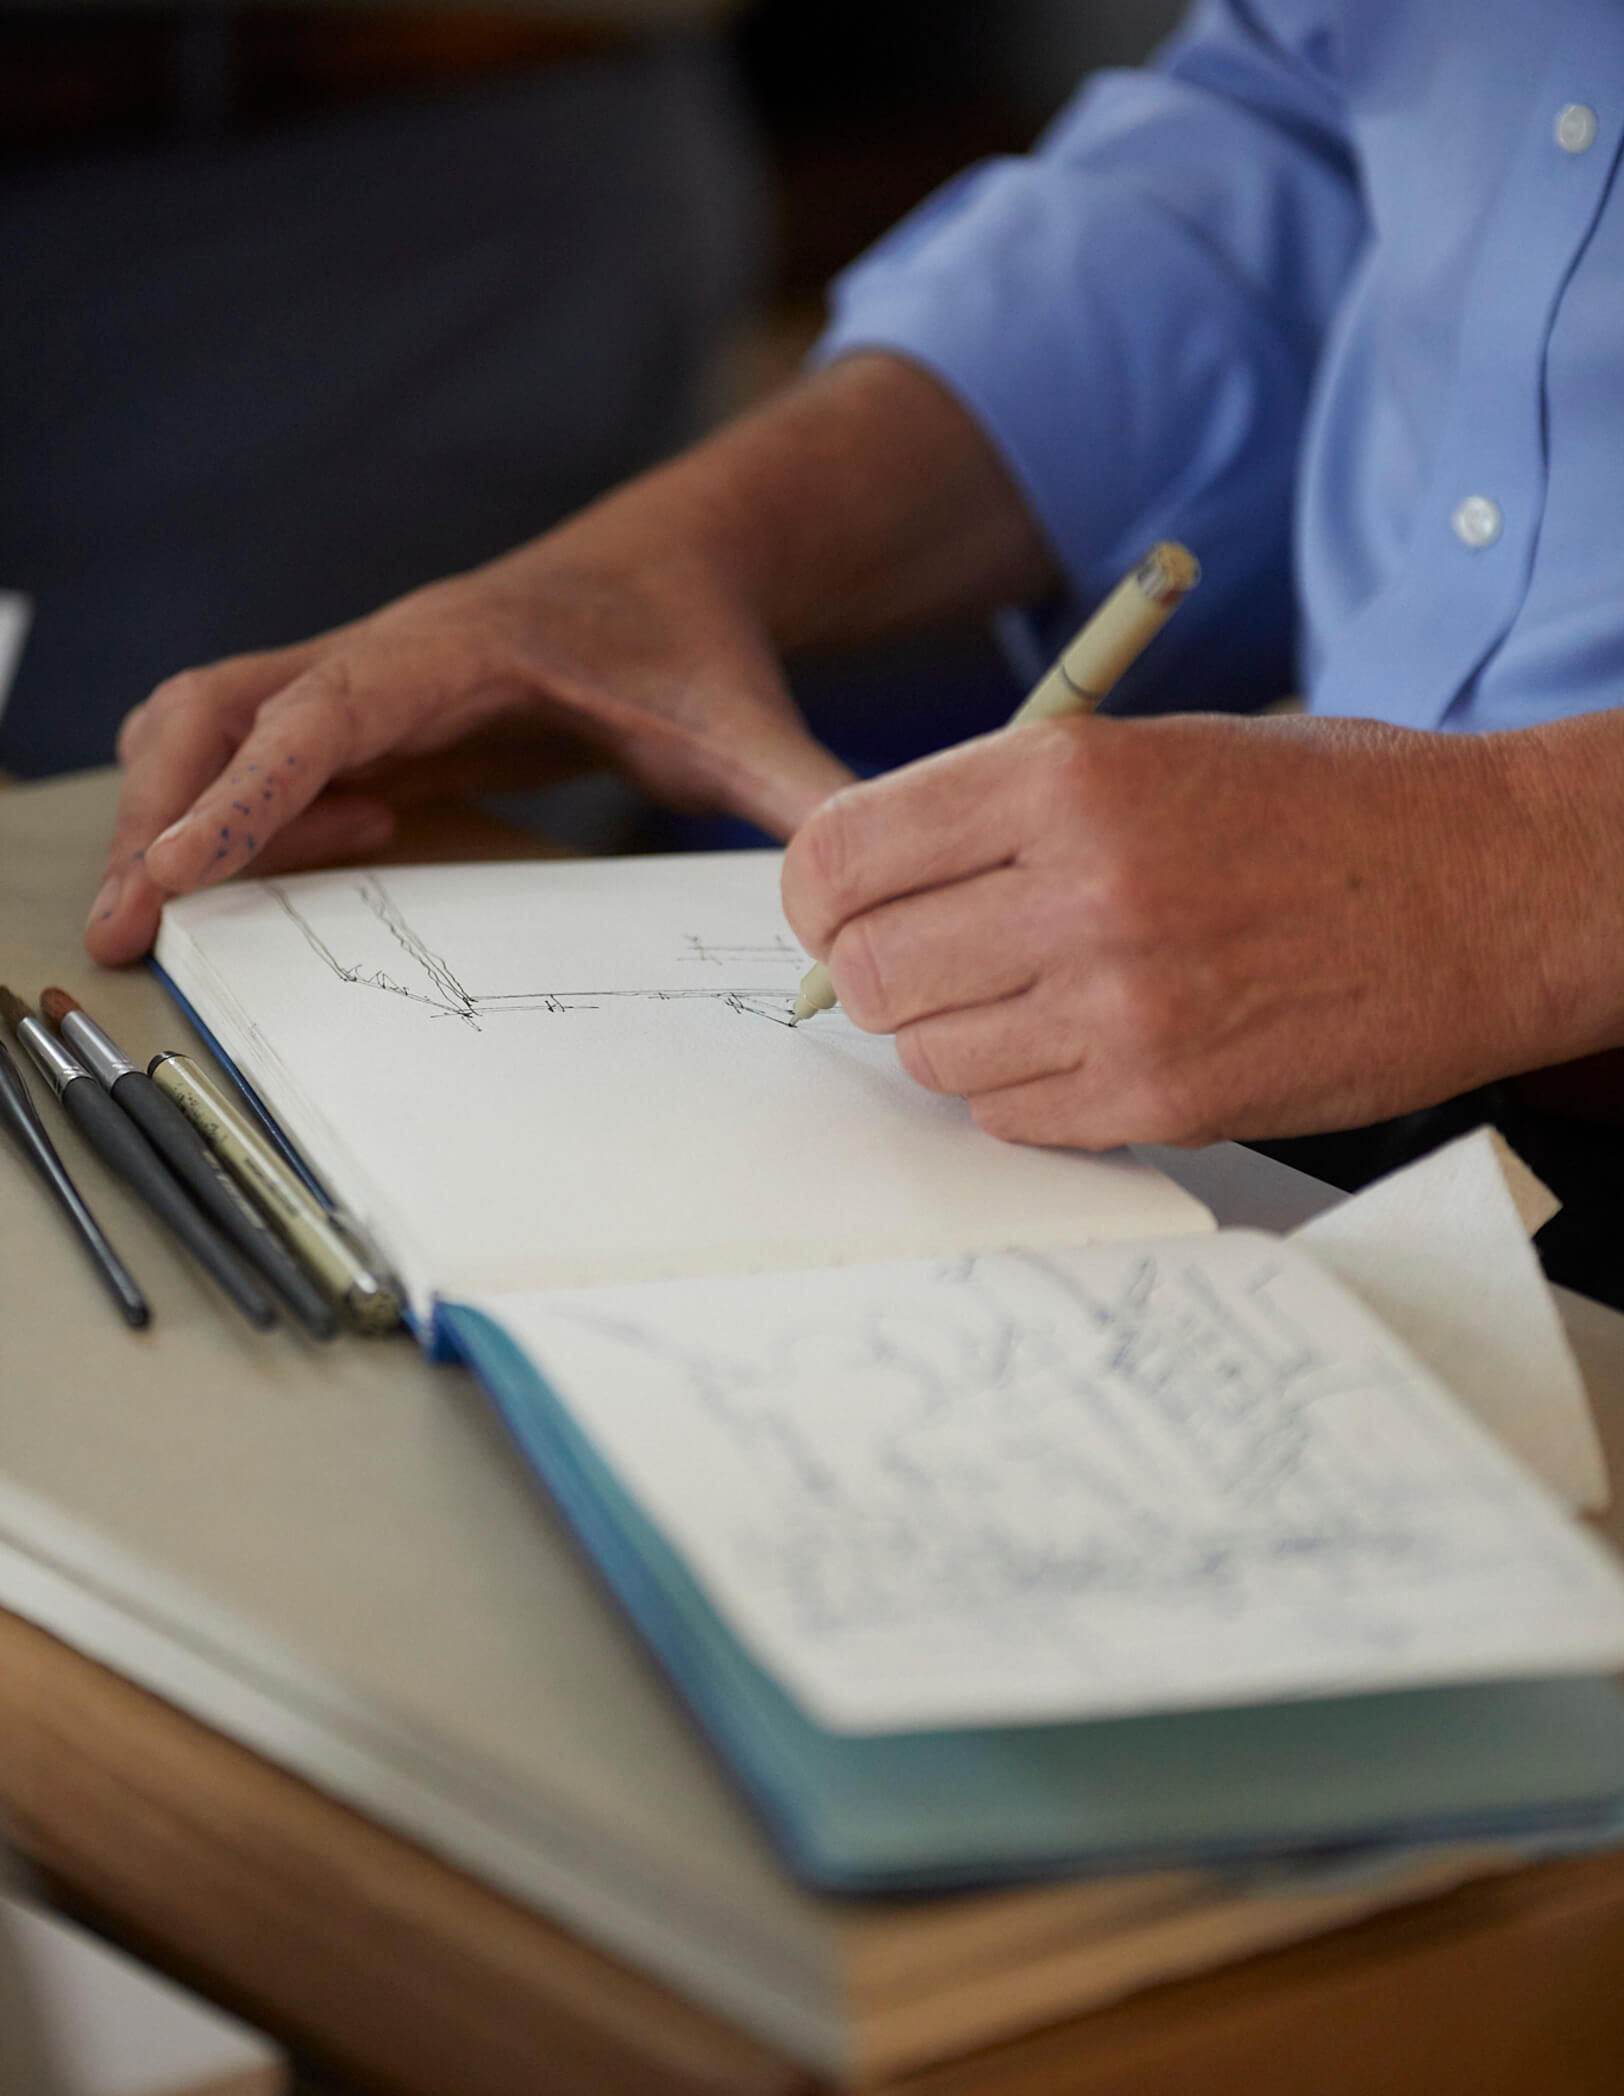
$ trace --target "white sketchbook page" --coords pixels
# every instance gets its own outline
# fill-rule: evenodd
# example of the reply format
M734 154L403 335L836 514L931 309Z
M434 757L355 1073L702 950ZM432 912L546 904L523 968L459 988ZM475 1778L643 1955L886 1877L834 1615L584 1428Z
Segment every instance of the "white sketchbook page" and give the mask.
M776 852L652 859L392 870L230 886L168 907L157 955L301 1142L399 1261L419 1309L428 1295L697 1271L724 1271L1082 1239L1177 1234L1210 1228L1208 1211L1163 1176L1120 1152L1105 1158L1002 1144L976 1130L962 1102L934 1097L905 1077L889 1040L864 1035L836 1012L791 1030L788 1015L806 960L781 918Z
M824 1726L857 1732L1095 1717L1614 1667L1624 1660L1624 1581L1610 1561L1354 1300L1287 1244L1242 1231L1153 1247L1100 1247L486 1300L687 1562L744 1644Z

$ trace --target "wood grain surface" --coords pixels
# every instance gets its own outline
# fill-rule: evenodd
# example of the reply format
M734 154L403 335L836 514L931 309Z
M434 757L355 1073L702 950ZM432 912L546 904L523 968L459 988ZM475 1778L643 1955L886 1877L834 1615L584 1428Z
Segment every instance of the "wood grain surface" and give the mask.
M661 2096L781 2096L810 2087L807 2077L752 2042L193 1721L15 1617L0 1611L0 1791L17 1845L93 1919L112 1926L133 1949L297 2049L349 2073L359 2085L414 2096L512 2096L538 2089L570 2096L625 2089Z

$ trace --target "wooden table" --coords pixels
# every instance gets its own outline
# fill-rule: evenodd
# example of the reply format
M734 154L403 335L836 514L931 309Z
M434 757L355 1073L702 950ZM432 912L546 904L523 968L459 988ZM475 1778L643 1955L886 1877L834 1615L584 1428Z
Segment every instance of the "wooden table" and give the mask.
M100 1919L142 1953L365 2088L411 2096L592 2096L628 2089L654 2096L786 2096L825 2087L804 2069L100 1666L20 1617L0 1613L0 1798L18 1844L69 1902ZM1102 2011L883 2085L894 2096L1199 2096L1303 2086L1318 2096L1613 2096L1624 2069L1624 1857L1596 1857L1526 1870L1193 1980L1160 1987ZM105 780L11 794L13 863L0 839L0 975L18 912L50 916L68 966L76 903L94 889L94 839L109 802ZM1616 1477L1624 1474L1624 1320L1571 1298L1564 1304L1597 1402ZM43 893L14 853L18 838L52 846L53 886ZM62 1334L62 1376L73 1374L72 1334ZM0 1378L5 1372L4 1294L0 1293Z

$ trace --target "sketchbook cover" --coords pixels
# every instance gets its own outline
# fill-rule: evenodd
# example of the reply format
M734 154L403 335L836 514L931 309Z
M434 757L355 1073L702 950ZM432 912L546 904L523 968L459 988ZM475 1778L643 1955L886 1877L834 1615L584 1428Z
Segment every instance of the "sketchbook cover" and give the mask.
M497 1320L470 1306L443 1307L444 1331L491 1394L515 1442L800 1878L825 1891L879 1894L982 1884L1086 1869L1122 1872L1238 1862L1379 1844L1605 1827L1616 1814L1624 1791L1624 1692L1604 1678L1482 1685L1097 1722L857 1737L823 1731L743 1651L671 1546L643 1515L519 1346Z

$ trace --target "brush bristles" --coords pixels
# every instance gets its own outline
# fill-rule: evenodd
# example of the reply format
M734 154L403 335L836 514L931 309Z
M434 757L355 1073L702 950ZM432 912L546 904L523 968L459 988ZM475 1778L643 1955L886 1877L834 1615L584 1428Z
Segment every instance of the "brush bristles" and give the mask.
M0 985L0 1018L8 1029L15 1033L21 1022L31 1016L29 1007L7 987Z
M52 1029L59 1031L67 1013L83 1009L78 1000L69 993L57 987L48 987L42 992L40 1009L46 1022Z

